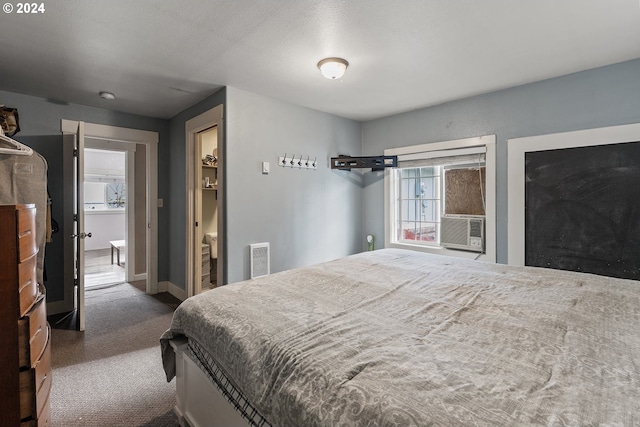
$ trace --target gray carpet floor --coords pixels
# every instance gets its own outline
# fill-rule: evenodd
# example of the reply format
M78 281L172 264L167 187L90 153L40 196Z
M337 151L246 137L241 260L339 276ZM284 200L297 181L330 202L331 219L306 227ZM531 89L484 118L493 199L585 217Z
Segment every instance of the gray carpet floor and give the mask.
M168 294L147 295L139 288L127 283L86 290L86 332L54 328L52 332L52 355L53 377L51 399L52 427L145 426L161 427L178 425L177 417L172 413L175 402L175 380L167 384L161 364L159 337L169 326L172 314L180 301Z

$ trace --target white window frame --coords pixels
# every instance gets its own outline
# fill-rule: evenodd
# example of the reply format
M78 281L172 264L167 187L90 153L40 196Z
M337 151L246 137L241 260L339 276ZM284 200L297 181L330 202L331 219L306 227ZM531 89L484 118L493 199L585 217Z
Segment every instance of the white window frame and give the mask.
M392 185L392 181L390 168L385 169L384 186L384 197L385 247L407 249L463 258L476 259L491 262L496 262L496 195L495 191L496 163L496 135L485 135L485 136L430 143L384 150L384 155L396 155L405 159L443 157L447 154L447 150L453 150L476 147L484 147L486 151L485 169L486 175L486 184L485 243L485 253L481 254L459 250L447 249L440 246L415 244L393 241L392 235L395 231L395 217L396 213L394 207L397 189Z

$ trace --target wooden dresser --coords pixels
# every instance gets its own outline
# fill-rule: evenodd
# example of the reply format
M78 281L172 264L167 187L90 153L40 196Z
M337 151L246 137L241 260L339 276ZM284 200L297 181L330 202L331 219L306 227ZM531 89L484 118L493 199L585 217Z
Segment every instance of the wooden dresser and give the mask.
M36 256L38 252L35 229L36 205L8 205L0 207L0 326L1 330L0 341L0 426L38 427L50 425L51 356L50 328L47 322L45 294L44 286L37 283L36 268Z

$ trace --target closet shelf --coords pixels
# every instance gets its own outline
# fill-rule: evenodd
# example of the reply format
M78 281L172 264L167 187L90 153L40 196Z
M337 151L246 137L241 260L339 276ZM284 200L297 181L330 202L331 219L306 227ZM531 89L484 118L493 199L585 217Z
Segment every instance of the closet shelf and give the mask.
M202 167L205 168L216 168L219 166L215 165L204 165L203 163Z

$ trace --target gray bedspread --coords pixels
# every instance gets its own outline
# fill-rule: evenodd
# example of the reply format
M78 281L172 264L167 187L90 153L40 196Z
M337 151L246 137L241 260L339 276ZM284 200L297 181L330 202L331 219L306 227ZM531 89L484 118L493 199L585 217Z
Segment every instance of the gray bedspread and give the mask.
M514 267L392 249L384 249L218 288L186 300L175 313L170 329L160 338L168 380L173 377L172 354L166 340L182 334L198 341L271 424L278 427L350 426L640 426L640 282L530 267Z

